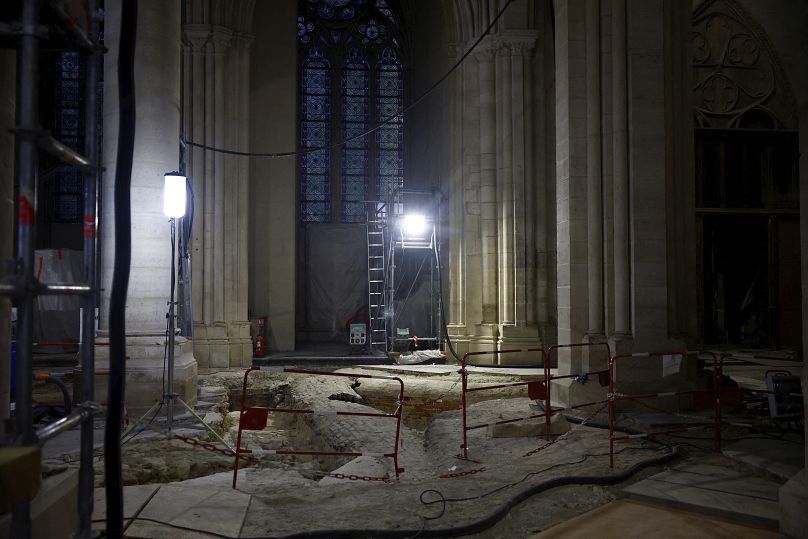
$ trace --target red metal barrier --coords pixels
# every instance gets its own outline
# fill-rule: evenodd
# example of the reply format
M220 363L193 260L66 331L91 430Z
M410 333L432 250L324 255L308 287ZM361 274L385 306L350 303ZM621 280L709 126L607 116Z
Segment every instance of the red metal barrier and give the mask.
M716 390L720 384L719 369L719 363L715 354L710 351L703 354L711 356L713 361L713 389L701 389L627 395L615 393L614 384L615 380L614 367L618 359L645 357L674 356L681 356L683 363L688 355L686 351L673 351L671 352L652 352L617 355L609 359L609 428L610 450L610 467L614 467L614 442L657 435L671 434L707 428L714 428L714 451L720 451L720 390ZM707 425L674 429L644 433L632 434L616 437L614 429L615 409L615 402L621 400L633 400L684 395L691 395L704 394L713 394L714 404L713 425Z
M591 343L577 343L558 345L554 345L548 348L547 353L548 365L552 360L552 353L557 350L566 348L589 347L605 347L607 355L607 363L611 358L611 350L608 342L596 342ZM587 377L597 375L602 386L608 385L609 368L602 370L575 374L563 375L550 375L551 380L567 379L568 378L573 379L583 376ZM568 409L576 409L602 403L606 401L595 401L568 407Z
M498 425L517 422L541 417L545 417L546 433L550 437L551 429L551 414L549 381L550 377L550 370L546 351L542 348L530 348L528 349L515 349L490 351L468 352L462 358L460 371L462 383L462 393L461 397L463 428L463 442L461 446L462 454L457 456L468 460L468 431L488 426L492 423L487 423L468 426L467 417L467 393L472 392L497 389L508 387L527 386L530 398L545 400L545 412L524 417L497 421L492 424ZM515 353L527 353L529 352L539 352L542 356L542 367L544 371L544 381L517 382L469 388L468 380L467 362L470 356L497 355Z
M405 470L398 466L398 455L402 410L405 401L403 381L398 377L345 373L324 372L291 368L269 367L253 367L245 371L242 392L237 441L235 449L234 471L232 488L236 488L240 456L246 454L260 455L264 454L285 455L340 456L372 456L389 458L393 460L396 478ZM258 370L324 376L387 380L399 382L399 397L395 412L391 414L376 412L353 412L328 410L324 411L309 409L293 409L258 407L248 407L246 394L249 374ZM242 430L262 430L266 427L269 412L276 413L286 413L320 415L391 418L396 420L395 438L392 453L337 452L306 450L250 450L241 448Z

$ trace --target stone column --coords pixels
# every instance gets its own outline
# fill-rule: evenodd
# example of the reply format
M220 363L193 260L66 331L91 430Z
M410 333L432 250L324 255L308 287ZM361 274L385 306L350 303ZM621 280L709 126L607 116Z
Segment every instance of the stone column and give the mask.
M583 29L586 22L586 0L569 0L556 2L556 172L557 244L558 342L562 344L580 343L588 330L589 302L587 199L587 109L586 34L578 29ZM561 349L558 358L559 370L566 374L582 372L580 349Z
M183 33L188 46L189 53L183 69L187 72L183 116L185 123L184 135L193 141L204 143L207 139L204 119L205 101L205 68L206 62L205 49L209 34L209 25L200 25L184 24ZM204 261L205 185L205 166L206 156L204 150L190 146L186 150L186 173L192 185L195 198L195 212L192 227L191 247L192 265L191 263L193 320L197 321L202 320L205 309L204 292L205 288L204 271ZM199 353L196 359L201 360Z
M479 73L480 159L480 203L481 225L482 287L482 324L494 324L498 322L497 303L497 286L498 282L497 271L497 218L496 135L496 96L494 72L494 53L491 43L483 42L475 54L478 64Z
M450 116L451 125L450 134L452 151L457 161L451 172L451 182L452 190L449 194L449 203L452 209L449 247L450 271L450 304L456 308L449 321L448 328L456 353L461 356L472 349L492 349L494 342L490 335L484 338L484 343L478 347L476 331L483 318L481 234L481 218L480 127L479 62L466 62L462 64L458 73L453 77L450 103L456 103L455 116ZM454 59L466 50L467 44L454 46Z
M180 3L169 4L156 0L142 0L139 8L135 68L136 133L131 187L132 243L132 260L126 311L127 336L127 407L130 413L137 413L162 397L163 358L167 304L169 298L171 257L168 219L162 214L163 178L165 172L177 170L179 166L180 104ZM107 2L105 13L105 39L109 51L105 58L104 140L103 159L105 168L101 226L102 274L101 325L106 330L108 317L114 254L113 234L115 209L112 204L118 135L117 59L120 33L121 2ZM175 358L175 390L185 401L194 402L196 398L196 362L191 352L190 342L178 337ZM102 371L108 359L107 347L98 347L97 368Z
M626 5L626 0L612 0L612 96L613 150L613 236L614 296L614 348L617 349L619 341L627 340L631 336L630 316L629 223L628 191L629 187L628 170L628 111Z
M252 350L247 313L248 279L246 275L247 257L247 166L246 159L193 147L189 153L189 175L194 186L197 209L195 217L192 255L195 352L202 367L231 367L251 364ZM248 71L250 35L234 34L230 29L205 23L196 23L183 26L185 38L191 45L191 61L185 67L190 86L185 88L188 107L185 116L195 141L216 147L246 150L248 142L246 132L249 128L247 91L250 82L243 72Z
M526 199L532 194L526 174L529 164L525 148L530 145L533 118L527 115L525 55L534 48L537 32L528 30L511 30L497 33L498 73L497 102L501 104L498 111L498 126L500 147L499 187L500 289L499 302L500 316L498 345L500 349L524 349L540 347L540 341L533 311L533 298L528 298L529 283L528 260L532 247L535 214L527 211ZM502 356L501 362L520 362L537 361L536 353Z
M502 326L513 324L515 316L514 309L513 258L514 253L513 236L514 207L513 186L513 137L511 87L511 48L509 44L498 39L496 50L496 70L497 138L497 207L498 229L497 239L498 273L498 320Z
M11 131L15 125L16 97L16 58L14 50L2 49L0 53L0 73L4 74L0 82L0 265L0 279L6 275L7 269L5 262L13 258L14 232L14 177L15 145L14 136ZM5 432L5 421L9 416L10 388L10 326L11 302L3 296L0 300L0 375L0 436Z
M448 303L449 307L447 325L456 328L463 325L465 320L464 311L465 300L463 292L464 275L463 277L464 236L461 232L464 225L464 206L462 134L463 102L463 78L465 71L461 65L460 73L450 79L450 94L454 98L449 100L449 114L448 118L451 155L448 204L450 209L448 216L447 240L441 248L448 249L449 268L446 274L448 278ZM462 53L462 44L451 44L448 49L450 64L454 64Z
M587 120L587 173L588 227L589 311L588 335L590 339L603 339L604 335L603 282L603 222L602 179L601 107L600 44L600 1L587 3L586 10Z
M631 322L634 346L639 350L679 349L683 344L669 340L668 323L668 289L666 175L665 157L669 147L667 143L665 119L665 68L664 43L665 25L663 0L629 0L628 33L631 37L627 45L628 90L631 100L628 124L631 135L628 149L630 174L629 213L630 258L632 271L630 304Z
M213 188L212 265L210 269L212 273L213 289L205 292L213 295L213 304L212 319L217 326L224 326L225 314L225 258L226 254L225 235L225 191L226 175L224 154L215 151L213 158ZM225 104L228 100L225 91L226 69L225 56L232 34L228 29L214 26L211 37L213 60L214 93L213 98L213 145L222 149L226 146L225 129L227 118L225 112Z
M586 7L587 130L587 241L588 261L588 329L584 341L592 343L605 342L604 278L603 185L601 102L602 96L601 71L600 28L600 0L587 2ZM604 346L582 349L582 370L588 372L607 368L608 354Z

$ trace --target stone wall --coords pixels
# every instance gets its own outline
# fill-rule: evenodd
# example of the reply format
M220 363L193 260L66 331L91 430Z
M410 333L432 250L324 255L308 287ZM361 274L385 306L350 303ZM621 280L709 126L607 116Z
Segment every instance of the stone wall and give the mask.
M295 346L296 289L299 281L296 274L297 222L297 161L295 156L275 159L254 158L249 161L250 169L250 238L249 311L253 317L268 316L267 345L270 350L293 350ZM297 49L296 24L297 2L293 0L279 0L271 2L257 2L252 25L257 29L250 69L250 149L257 152L278 151L293 151L297 146Z

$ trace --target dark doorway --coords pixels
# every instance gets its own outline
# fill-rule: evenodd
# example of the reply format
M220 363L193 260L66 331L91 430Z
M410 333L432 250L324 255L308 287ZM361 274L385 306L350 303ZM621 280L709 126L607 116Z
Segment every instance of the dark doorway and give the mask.
M800 263L796 133L759 129L718 130L696 129L698 274L699 292L699 316L703 343L715 345L720 344L748 347L801 348Z

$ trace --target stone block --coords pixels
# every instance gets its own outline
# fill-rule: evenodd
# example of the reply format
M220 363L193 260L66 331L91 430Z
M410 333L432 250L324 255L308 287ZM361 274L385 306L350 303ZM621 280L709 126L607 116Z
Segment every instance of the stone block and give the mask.
M127 411L130 417L138 417L163 396L163 365L161 361L131 359L127 365L126 404ZM177 353L174 360L174 392L188 404L193 405L197 399L197 379L198 369L197 362L191 354Z
M241 366L243 357L243 348L239 343L231 342L229 346L229 366L234 367Z
M17 446L0 447L0 484L4 485L0 493L0 513L10 511L14 503L33 496L39 489L41 482L41 467L42 453L38 446L21 447Z
M78 470L72 470L44 479L39 491L31 500L31 539L46 539L69 536L78 526L78 514L76 510L78 497ZM11 512L0 516L0 537L10 537Z
M209 341L210 356L209 359L209 366L213 368L227 368L230 366L229 355L229 343L226 341L217 341Z
M608 390L608 386L601 386L598 377L588 377L587 381L582 383L570 378L551 381L551 402L556 403L565 407L571 407L593 402L605 401Z
M194 338L197 340L204 340L208 338L207 331L207 326L200 324L194 324L193 330L194 332Z
M251 325L249 321L243 321L239 322L230 322L228 330L228 335L232 338L237 338L242 339L251 337Z
M788 539L796 539L804 536L808 527L808 469L804 468L779 489L779 529L781 537Z
M208 344L201 342L197 342L195 346L194 354L198 362L199 367L204 368L208 368L210 365L210 349Z
M251 343L246 344L242 344L242 362L241 366L248 368L252 366L253 354L253 348Z
M217 322L207 326L207 338L212 340L213 339L226 339L228 336L228 329L226 323L222 322Z

